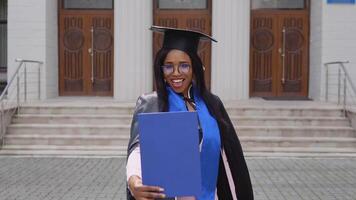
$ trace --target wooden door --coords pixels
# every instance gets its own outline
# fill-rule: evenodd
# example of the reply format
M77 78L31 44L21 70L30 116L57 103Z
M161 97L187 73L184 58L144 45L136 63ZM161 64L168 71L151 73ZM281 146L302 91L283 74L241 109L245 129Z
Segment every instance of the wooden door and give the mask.
M250 95L264 97L272 96L277 97L308 97L308 91L309 52L309 9L293 10L271 10L265 9L261 10L252 11L251 22L250 68Z
M62 6L60 10L59 23L59 79L60 95L72 95L95 96L113 96L113 33L114 29L113 24L113 14L112 10L104 10L64 9Z
M153 0L154 16L154 25L186 29L195 30L211 35L211 7L211 0L186 0L182 1L162 0ZM207 87L210 89L211 71L211 42L201 42L198 49L198 54L202 60L203 64L205 68L205 78ZM161 34L154 33L153 38L153 56L154 58L158 50L162 47L163 39Z

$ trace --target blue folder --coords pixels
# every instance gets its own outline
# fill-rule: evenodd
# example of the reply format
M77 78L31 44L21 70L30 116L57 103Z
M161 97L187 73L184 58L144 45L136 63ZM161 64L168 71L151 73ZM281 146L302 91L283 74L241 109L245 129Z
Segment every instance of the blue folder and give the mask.
M142 180L144 185L159 186L165 189L164 193L169 197L190 196L199 196L201 191L201 174L199 150L198 119L196 112L162 112L158 113L144 113L138 115L140 143L141 154Z

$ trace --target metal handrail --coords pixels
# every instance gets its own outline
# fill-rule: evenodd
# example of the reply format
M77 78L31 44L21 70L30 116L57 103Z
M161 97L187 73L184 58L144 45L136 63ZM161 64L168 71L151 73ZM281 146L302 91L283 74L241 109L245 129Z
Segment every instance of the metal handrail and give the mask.
M326 76L325 85L326 83L325 92L325 100L328 101L329 91L329 66L337 66L338 68L338 104L340 104L341 98L341 84L343 85L343 110L345 115L346 115L347 97L347 89L348 89L347 85L349 84L350 88L354 95L356 95L356 88L345 66L345 64L351 63L348 61L336 61L334 62L328 62L324 64L324 65L326 69ZM343 83L341 83L341 74L342 75L341 71L342 71L344 76L343 79Z
M41 65L44 63L41 61L21 59L15 59L15 62L19 62L19 64L14 73L9 80L5 88L1 94L0 97L0 149L3 145L4 141L4 136L6 131L6 127L11 119L15 112L19 110L20 104L20 72L24 65L24 100L26 103L27 99L27 70L26 63L33 63L38 64L38 97L40 100L41 94L40 84L41 76ZM15 89L16 98L16 102L15 106L11 106L11 99L10 95L12 91L9 90L16 88ZM6 107L5 103L9 103L10 105ZM15 81L14 83L16 77L16 87L14 87ZM7 115L7 110L11 114Z

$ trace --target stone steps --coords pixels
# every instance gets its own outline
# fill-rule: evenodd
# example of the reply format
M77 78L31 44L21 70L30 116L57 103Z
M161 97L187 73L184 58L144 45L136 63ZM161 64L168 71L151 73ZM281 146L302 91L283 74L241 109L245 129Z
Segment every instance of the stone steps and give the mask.
M77 124L12 124L8 126L7 135L34 135L34 133L37 135L68 135L89 136L98 135L125 136L129 136L130 125L99 125ZM356 131L350 127L301 127L289 126L281 127L273 126L269 127L263 126L236 126L235 129L239 137L242 136L272 136L295 137L302 137L300 136L309 137L356 137Z
M12 124L8 126L3 148L0 152L0 155L22 155L31 156L35 155L54 156L125 156L128 142L134 104L106 103L98 104L78 103L74 104L67 102L63 104L59 103L55 105L48 104L34 105L24 105L12 120ZM225 106L234 125L246 155L257 156L276 156L286 155L305 156L318 155L327 156L344 155L349 156L356 155L356 131L351 128L350 121L344 117L341 109L334 106L318 106L314 107L302 106L261 106L257 105L243 106Z
M121 157L126 156L127 152L126 146L93 146L95 145L87 146L66 146L62 145L58 146L50 145L7 145L0 151L0 155L26 155L30 156L34 155L39 156L71 156L75 155L86 156L108 156L110 157L117 156Z
M129 136L115 135L82 135L72 134L74 135L68 134L64 135L60 134L38 134L34 133L30 135L22 134L15 134L17 135L10 134L6 136L4 144L7 145L53 145L58 146L56 145L73 146L75 145L80 146L90 146L94 145L111 146L127 146L129 138Z
M269 116L284 117L343 117L343 113L341 109L340 108L330 107L319 107L315 108L311 107L275 107L277 106L271 107L262 107L258 106L252 107L231 107L227 106L226 109L230 116L260 116L258 117L264 116L271 117Z
M235 125L242 126L299 126L338 126L336 127L350 126L350 121L347 119L343 117L286 117L262 116L251 116L247 117L235 116L231 116L231 120Z
M226 109L230 116L276 116L283 117L287 116L292 117L304 116L315 117L343 117L343 113L341 109L336 107L275 107L277 106L269 107L262 107L257 105L253 107L237 107L227 106ZM75 105L58 106L60 105L52 106L48 105L40 106L29 106L29 105L21 107L20 112L22 114L75 114L116 115L132 115L134 108L131 104L125 105L116 104L114 105L104 105L100 106L96 105L87 105L85 106Z
M263 126L240 126L235 128L239 137L241 136L260 137L270 136L271 137L308 137L313 138L317 137L332 138L347 137L356 138L356 132L353 128L349 127L310 127L312 126L307 127L303 126L302 127L290 126L292 127L284 126L286 127L278 126L274 126L269 127Z
M43 105L45 106L24 106L20 108L20 113L23 114L67 114L65 115L74 114L80 114L85 115L83 114L91 115L95 114L96 115L110 115L131 114L135 111L133 106L122 105L118 104L116 105L107 105L109 106L103 105L102 106L96 105L91 105L81 106L77 105L73 106L69 105L57 106Z
M94 115L74 114L70 115L66 114L20 114L14 116L12 120L12 124L100 124L104 125L106 124L110 125L115 124L131 124L132 115L101 115L98 114Z
M41 135L41 134L46 135L70 135L87 136L100 135L123 136L128 136L129 134L130 125L100 125L92 124L94 125L82 124L12 124L8 126L7 135L30 135L34 134Z
M73 114L72 115L64 114L20 114L14 116L12 120L13 124L109 124L131 124L132 116L128 114L116 115L101 115L97 114L93 115ZM231 116L231 120L235 125L244 126L349 126L350 124L349 120L345 118L341 117L272 117L261 117L249 116L251 117Z
M244 136L240 137L243 148L249 149L257 147L274 148L278 147L287 148L342 148L340 149L347 148L352 148L356 150L356 138L350 138L346 137L342 138L331 138L327 137L323 138L319 137L273 137L269 136L263 137L255 137Z

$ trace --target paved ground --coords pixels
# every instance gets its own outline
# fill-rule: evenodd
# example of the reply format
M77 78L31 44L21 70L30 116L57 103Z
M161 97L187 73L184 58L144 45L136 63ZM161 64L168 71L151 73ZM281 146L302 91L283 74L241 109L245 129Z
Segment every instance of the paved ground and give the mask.
M125 199L125 159L113 158L108 159L92 158L26 158L0 157L0 200L109 200L114 199L116 200ZM323 200L356 200L356 159L304 159L282 158L247 158L248 164L250 169L256 200L276 200L280 199L297 200L312 200L316 199Z

